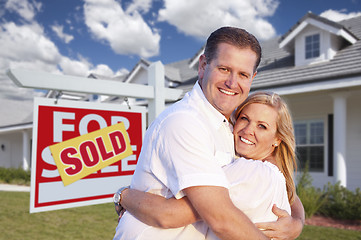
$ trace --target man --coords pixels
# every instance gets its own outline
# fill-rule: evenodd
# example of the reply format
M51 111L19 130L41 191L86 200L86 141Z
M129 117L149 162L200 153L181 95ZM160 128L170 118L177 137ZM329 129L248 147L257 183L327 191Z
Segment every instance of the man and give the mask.
M230 27L225 27L217 30L211 34L207 41L204 55L200 56L198 71L198 81L191 92L187 93L184 98L164 111L152 124L147 131L143 146L132 182L131 187L143 191L154 193L168 198L173 196L180 198L186 195L194 208L200 216L220 239L267 239L242 212L234 206L229 196L227 179L221 167L231 162L235 154L231 125L229 121L231 115L235 108L243 102L247 97L261 57L261 48L256 38L244 30ZM291 239L297 237L303 229L303 208L299 200L292 210L296 215L293 219L287 214L283 215L277 226L267 224L258 226L272 231L265 231L267 236L279 239ZM115 238L131 239L136 237L139 232L148 228L126 213L120 221ZM196 224L184 227L170 230L164 234L169 234L169 239L196 239L197 230L202 233L206 229L199 229ZM155 239L161 239L161 234L168 230L150 232ZM285 214L281 210L276 209L276 215ZM286 235L277 230L279 228L284 231Z

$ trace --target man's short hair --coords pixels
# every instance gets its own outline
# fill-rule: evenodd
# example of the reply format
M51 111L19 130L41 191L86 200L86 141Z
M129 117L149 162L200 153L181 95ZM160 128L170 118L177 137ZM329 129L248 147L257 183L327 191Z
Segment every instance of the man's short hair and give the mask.
M220 43L227 43L232 45L241 49L249 48L256 53L257 59L254 68L254 72L255 72L261 60L261 47L256 37L245 30L240 28L232 27L222 27L214 31L209 37L208 37L204 53L206 58L207 63L210 63L213 59L217 57L217 48Z

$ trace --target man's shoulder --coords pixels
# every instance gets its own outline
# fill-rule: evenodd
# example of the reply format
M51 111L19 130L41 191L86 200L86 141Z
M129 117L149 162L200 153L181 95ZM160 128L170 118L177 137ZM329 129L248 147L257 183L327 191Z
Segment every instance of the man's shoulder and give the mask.
M160 122L167 121L179 121L176 119L179 119L188 123L188 122L201 123L205 121L207 117L206 113L204 111L200 105L200 104L194 102L182 101L182 100L178 102L169 107L164 111L162 113L159 117Z

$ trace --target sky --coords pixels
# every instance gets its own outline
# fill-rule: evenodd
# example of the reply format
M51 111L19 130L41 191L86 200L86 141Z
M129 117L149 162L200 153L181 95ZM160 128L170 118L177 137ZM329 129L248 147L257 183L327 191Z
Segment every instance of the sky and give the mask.
M0 98L15 95L32 98L33 91L17 88L6 75L6 70L19 68L42 71L52 73L87 77L91 72L111 77L128 73L137 63L142 58L151 61L160 61L165 64L190 58L200 50L209 34L214 30L225 25L241 27L252 33L261 41L283 35L309 11L335 21L361 15L361 0L199 0L41 0L0 0Z

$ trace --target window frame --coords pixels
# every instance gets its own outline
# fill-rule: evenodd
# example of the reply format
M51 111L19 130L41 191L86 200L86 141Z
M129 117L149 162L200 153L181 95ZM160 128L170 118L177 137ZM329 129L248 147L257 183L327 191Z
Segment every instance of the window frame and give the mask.
M310 60L319 58L321 55L321 34L319 33L311 33L313 34L309 34L304 37L304 54L305 60ZM311 42L309 44L306 40L310 38L311 38ZM315 42L315 39L313 39L317 36L318 38L318 42ZM318 44L318 50L314 45L316 43ZM312 54L310 55L312 56L308 56L308 53ZM310 46L310 49L308 49L308 46ZM316 55L315 56L316 51L318 51Z
M328 127L326 119L322 118L309 118L311 119L295 120L294 119L295 139L297 139L296 130L296 124L306 124L306 143L298 144L296 140L296 152L300 146L302 148L307 148L307 151L308 150L313 147L323 147L323 153L322 151L323 156L322 163L322 169L312 168L309 165L309 171L313 173L324 173L327 171L328 167L328 161L327 163L328 156L327 152L328 146L328 133L327 131ZM322 132L323 130L323 143L311 143L311 124L313 123L322 123L323 125ZM301 166L301 159L298 159L298 166L301 171L304 169ZM299 157L298 152L297 154Z

